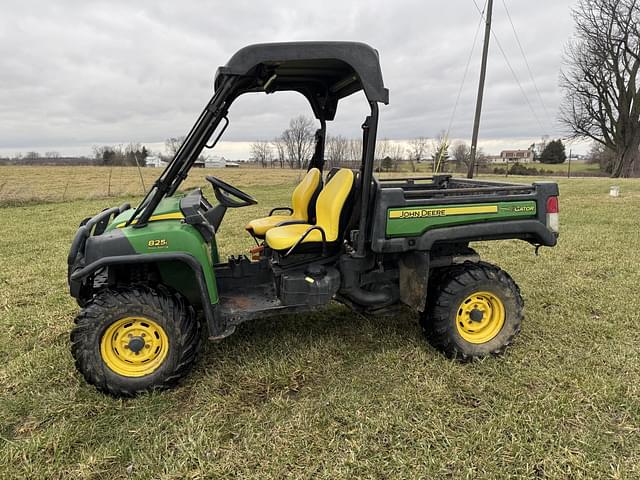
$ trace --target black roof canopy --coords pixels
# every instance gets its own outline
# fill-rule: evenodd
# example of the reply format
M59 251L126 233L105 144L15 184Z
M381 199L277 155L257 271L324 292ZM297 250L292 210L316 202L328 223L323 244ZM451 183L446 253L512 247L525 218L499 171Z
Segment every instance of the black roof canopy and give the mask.
M297 91L303 94L310 102L314 112L318 118L329 120L334 118L338 100L362 90L369 101L388 104L388 91L384 85L377 51L368 45L356 42L289 42L257 44L244 47L232 56L225 66L218 68L215 84L217 89L223 76L239 76L251 79L239 93L262 91L269 93L277 91Z

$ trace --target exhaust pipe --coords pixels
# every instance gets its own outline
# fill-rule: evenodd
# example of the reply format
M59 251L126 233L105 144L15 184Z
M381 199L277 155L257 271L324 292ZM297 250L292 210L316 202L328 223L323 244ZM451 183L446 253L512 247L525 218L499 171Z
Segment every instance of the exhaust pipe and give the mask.
M374 306L389 303L392 299L392 294L389 290L373 292L363 289L360 285L360 276L362 272L372 268L373 258L367 258L363 259L357 258L353 258L348 255L342 255L339 262L342 279L342 283L340 293L354 302L359 305L368 306Z

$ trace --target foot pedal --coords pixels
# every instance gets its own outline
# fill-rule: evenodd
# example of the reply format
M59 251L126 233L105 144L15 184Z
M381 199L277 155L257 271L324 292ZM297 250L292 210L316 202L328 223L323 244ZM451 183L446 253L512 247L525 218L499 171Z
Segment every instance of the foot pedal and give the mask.
M259 245L250 249L251 259L253 261L259 261L264 251L264 245Z

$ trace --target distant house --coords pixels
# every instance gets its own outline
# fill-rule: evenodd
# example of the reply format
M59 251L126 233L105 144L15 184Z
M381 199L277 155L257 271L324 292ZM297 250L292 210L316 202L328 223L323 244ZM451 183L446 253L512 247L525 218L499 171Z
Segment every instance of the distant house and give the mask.
M214 156L210 157L207 157L205 161L205 167L208 168L224 168L226 164L226 160L224 157L220 156Z
M212 156L214 157L209 157L205 160L204 167L209 168L238 168L240 163L230 161L221 156Z
M505 163L505 161L502 157L501 155L489 155L484 158L486 158L486 162L490 164L500 164Z
M167 163L159 157L155 156L148 156L146 159L146 167L162 168L166 167Z
M533 148L530 148L526 150L504 150L499 154L504 163L530 163L534 161L535 156Z

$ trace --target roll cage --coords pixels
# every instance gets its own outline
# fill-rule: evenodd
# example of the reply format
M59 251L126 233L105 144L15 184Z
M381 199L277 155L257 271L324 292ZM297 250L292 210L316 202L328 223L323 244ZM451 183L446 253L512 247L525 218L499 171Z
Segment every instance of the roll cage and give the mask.
M232 56L226 65L218 69L214 80L215 93L202 112L177 152L126 224L138 228L145 226L162 198L175 193L209 140L223 121L228 123L227 116L229 107L238 96L250 92L296 91L306 97L314 114L320 123L320 129L316 133L316 148L308 168L316 167L322 172L324 161L324 142L326 134L326 121L334 120L339 100L359 91L363 92L370 106L370 113L363 124L363 149L360 174L362 188L358 191L360 208L359 227L356 244L356 256L365 256L367 221L370 214L370 199L378 118L378 102L388 104L388 91L384 86L377 51L365 44L354 42L293 42L260 44L245 47Z

